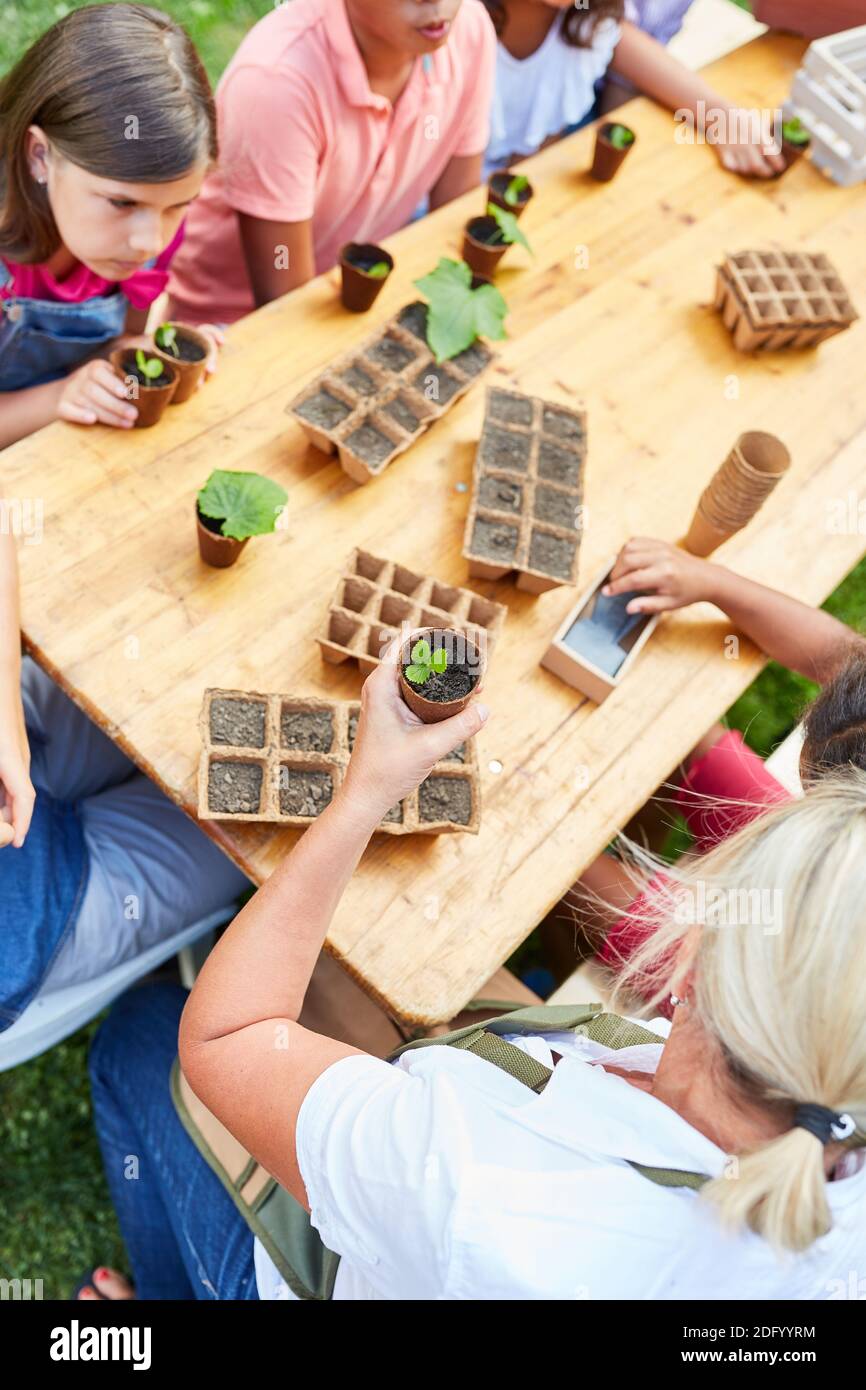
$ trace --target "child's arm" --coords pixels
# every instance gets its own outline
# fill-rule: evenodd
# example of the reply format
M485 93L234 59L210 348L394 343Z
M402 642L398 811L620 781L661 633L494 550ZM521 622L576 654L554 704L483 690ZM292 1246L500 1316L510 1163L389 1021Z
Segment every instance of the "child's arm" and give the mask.
M0 849L10 844L20 847L24 842L30 823L35 796L29 775L30 756L20 692L20 628L19 624L17 560L14 539L5 527L0 529Z
M430 193L429 201L430 211L440 207L467 192L478 187L481 182L483 154L479 153L475 155L452 157Z
M241 213L239 217L241 239L248 273L256 305L260 307L298 287L313 278L316 273L311 220L292 223L281 223L262 219Z
M80 424L102 423L120 428L131 428L137 415L137 408L126 399L126 389L107 361L100 358L89 361L61 380L17 391L0 393L0 450L57 420L64 420Z
M621 34L610 69L631 81L643 92L673 111L688 110L698 119L698 102L702 103L705 115L717 114L709 124L709 133L718 158L726 168L746 176L771 177L785 168L784 158L763 143L760 131L755 131L744 113L717 92L696 73L687 68L672 57L663 45L626 20L621 26ZM740 140L742 125L752 138ZM726 139L715 139L716 133L725 135Z
M713 602L770 658L820 684L826 684L844 664L854 648L866 649L864 640L836 618L795 599L658 539L631 538L621 550L604 593L619 594L639 589L645 597L637 597L626 606L629 612L653 613L676 609L701 601Z

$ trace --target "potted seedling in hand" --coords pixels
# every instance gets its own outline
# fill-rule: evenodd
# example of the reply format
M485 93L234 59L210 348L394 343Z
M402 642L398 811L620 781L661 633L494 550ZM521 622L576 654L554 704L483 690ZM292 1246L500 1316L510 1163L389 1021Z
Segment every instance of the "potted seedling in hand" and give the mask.
M389 253L377 245L349 243L341 249L340 262L342 280L341 299L343 306L354 312L364 312L372 306L388 276L394 268L394 261Z
M778 177L789 167L803 156L811 145L811 133L797 116L783 121L781 129L781 153L785 161L785 169L779 172Z
M636 135L632 129L618 122L606 122L597 129L596 140L591 176L598 181L609 181L614 177L629 151L635 143Z
M424 723L440 722L461 712L480 687L485 664L482 650L462 632L455 629L426 628L417 631L405 639L400 650L400 687L404 701Z
M426 319L426 341L438 364L458 356L471 347L481 337L495 340L505 338L504 320L508 306L499 291L490 283L473 284L472 272L466 263L441 257L436 270L414 282L428 300Z
M156 355L166 364L175 370L179 378L177 388L172 399L173 404L183 404L191 397L203 377L211 347L211 340L196 328L179 322L166 322L159 326L154 335Z
M519 219L533 195L533 188L526 175L515 175L509 170L493 173L488 182L487 201L504 210L512 212Z
M476 274L483 277L489 277L493 275L500 260L510 245L516 243L523 245L532 255L532 249L525 235L520 229L515 214L492 203L488 203L487 216L471 218L464 228L463 258Z
M214 470L198 494L196 504L196 521L199 548L202 560L215 567L223 568L234 564L250 537L273 532L287 502L287 493L283 487L254 472Z
M176 370L164 364L161 358L147 355L141 348L116 348L110 355L110 361L116 372L126 385L128 398L135 403L138 413L133 425L138 428L147 428L157 423L176 390L179 378Z

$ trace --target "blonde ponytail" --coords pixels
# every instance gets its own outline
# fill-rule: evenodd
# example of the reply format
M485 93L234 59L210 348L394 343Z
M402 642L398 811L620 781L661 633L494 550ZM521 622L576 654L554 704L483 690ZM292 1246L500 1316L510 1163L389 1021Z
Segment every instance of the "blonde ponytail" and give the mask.
M730 1231L746 1225L778 1249L802 1251L830 1230L831 1220L827 1198L823 1146L815 1136L802 1129L792 1129L760 1147L736 1156L726 1175L707 1184L702 1191L702 1198L715 1204L721 1223Z

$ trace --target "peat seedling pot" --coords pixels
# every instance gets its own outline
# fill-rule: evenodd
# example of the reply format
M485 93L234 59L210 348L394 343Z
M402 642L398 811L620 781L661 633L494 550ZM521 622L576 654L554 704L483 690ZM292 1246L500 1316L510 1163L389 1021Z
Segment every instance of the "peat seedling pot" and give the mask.
M780 177L809 150L811 143L811 137L807 129L798 119L783 122L781 134L781 153L785 163L784 169L778 172L774 177Z
M607 122L598 128L591 172L591 176L598 181L611 181L637 140L632 130L618 122Z
M198 542L201 559L210 566L220 568L230 567L237 561L249 538L241 541L221 534L222 520L203 517L196 502L196 519Z
M515 175L510 169L492 174L489 180L487 194L487 201L519 218L531 200L534 190L525 176Z
M286 507L288 496L284 488L267 478L253 472L218 470L212 473L196 497L196 519L199 550L203 562L218 568L225 568L234 564L250 537L273 532Z
M371 307L394 267L394 261L391 255L382 248L373 244L362 244L350 243L341 248L340 263L342 279L341 292L341 303L351 312L365 312Z
M440 722L461 712L480 688L486 665L486 658L481 647L455 629L424 628L415 631L405 639L400 652L400 684L402 697L411 710L426 723ZM408 679L407 672L420 672L426 669L429 673L425 680ZM445 653L445 666L441 668L438 659L440 651Z
M154 353L164 363L175 371L179 378L177 388L172 398L171 404L183 404L192 396L204 375L207 359L211 349L210 340L194 326L172 321L161 325L156 331Z
M110 362L116 373L127 386L128 399L137 407L138 413L134 423L135 428L147 428L156 424L176 392L179 380L177 370L164 364L161 376L149 377L138 367L135 349L119 348L110 353Z
M498 264L508 247L499 226L493 217L484 215L470 219L465 226L462 257L476 275L488 280L495 274Z

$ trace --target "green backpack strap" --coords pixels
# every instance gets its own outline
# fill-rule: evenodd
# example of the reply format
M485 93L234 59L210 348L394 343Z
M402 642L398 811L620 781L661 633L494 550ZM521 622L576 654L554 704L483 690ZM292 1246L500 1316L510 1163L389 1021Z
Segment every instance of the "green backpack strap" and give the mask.
M567 1031L579 1033L604 1046L617 1050L660 1041L659 1035L617 1015L605 1012L601 1004L592 1003L579 1005L533 1005L514 1008L509 1012L478 1025L471 1025L437 1037L416 1039L398 1047L386 1060L391 1061L406 1051L427 1046L444 1045L471 1052L496 1066L540 1095L553 1075L552 1070L506 1040L501 1034L510 1033L527 1035ZM641 1175L660 1186L699 1189L709 1180L708 1175L684 1170L657 1168L626 1160Z

